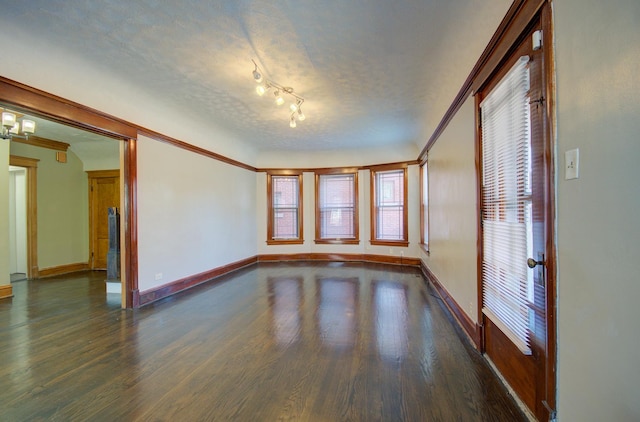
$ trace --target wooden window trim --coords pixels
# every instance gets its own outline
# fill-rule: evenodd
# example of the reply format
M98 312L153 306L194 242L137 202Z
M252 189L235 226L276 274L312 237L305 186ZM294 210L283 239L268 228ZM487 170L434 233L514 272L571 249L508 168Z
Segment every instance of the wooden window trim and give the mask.
M428 165L426 161L420 167L420 181L419 185L420 189L420 231L421 235L420 240L420 246L425 253L429 254L429 241L428 237L429 221L428 197L425 199L424 190L424 172L427 171L427 181L428 179ZM427 234L425 237L425 227L427 230Z
M267 205L268 209L267 234L267 238L266 243L269 245L287 245L302 244L304 243L303 234L303 176L302 171L286 170L267 172ZM272 176L297 176L298 180L298 238L286 239L274 239L273 235L274 225L273 227L274 212L273 203L272 180Z
M359 234L359 209L358 168L339 168L335 169L320 169L315 171L315 244L343 244L356 245L360 243ZM338 175L340 174L345 175L354 175L354 181L354 238L321 238L320 221L320 208L319 191L320 175Z
M396 166L389 165L371 167L370 185L371 197L370 205L371 213L371 232L370 245L398 247L408 247L409 244L408 239L408 188L407 165ZM399 240L377 239L377 209L376 204L377 200L376 195L376 173L386 171L403 171L403 239Z

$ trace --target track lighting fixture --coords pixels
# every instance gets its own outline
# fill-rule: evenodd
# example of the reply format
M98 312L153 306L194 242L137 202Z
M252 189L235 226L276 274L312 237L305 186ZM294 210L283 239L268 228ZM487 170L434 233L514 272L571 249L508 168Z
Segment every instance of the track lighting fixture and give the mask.
M2 112L2 125L0 133L0 138L5 139L9 139L13 137L28 138L29 135L34 133L36 124L33 120L23 119L22 122L18 122L16 114L6 110ZM20 126L22 123L22 130L20 130Z
M289 107L291 112L290 117L290 127L294 129L297 125L296 121L304 121L306 117L302 111L301 107L305 100L304 98L294 93L294 89L290 87L286 87L263 77L263 73L255 61L252 60L255 66L253 72L252 72L254 80L259 84L256 88L256 92L259 96L263 96L268 90L273 89L276 106L280 106L285 103L285 96L293 97Z

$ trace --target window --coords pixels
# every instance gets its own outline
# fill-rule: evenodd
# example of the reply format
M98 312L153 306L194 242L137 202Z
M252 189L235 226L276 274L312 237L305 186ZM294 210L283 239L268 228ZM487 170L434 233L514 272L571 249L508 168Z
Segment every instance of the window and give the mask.
M408 246L407 223L407 185L406 168L389 168L371 169L371 190L372 194L371 209L372 222L371 227L371 244L397 246Z
M302 232L302 173L275 174L269 173L267 177L268 205L267 244L299 244L303 243Z
M427 252L429 251L428 240L429 242L429 229L428 188L428 163L426 162L420 167L421 193L421 245L423 249Z
M483 256L482 268L483 280L483 311L524 354L532 354L530 336L533 308L530 304L534 299L533 271L526 266L525 262L533 253L531 157L530 84L529 55L521 57L511 69L480 104L482 116L483 192L482 200Z
M329 243L358 244L359 242L357 170L343 170L339 172L324 173L316 173L316 243Z

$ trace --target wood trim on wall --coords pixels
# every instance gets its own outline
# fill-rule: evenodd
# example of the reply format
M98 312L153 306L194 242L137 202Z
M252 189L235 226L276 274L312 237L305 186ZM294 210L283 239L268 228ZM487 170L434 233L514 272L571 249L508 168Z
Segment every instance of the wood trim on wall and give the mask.
M264 254L258 255L258 262L269 262L308 261L323 261L346 262L361 262L409 266L420 267L420 259L416 258L399 256L380 255L370 254L355 254L333 253L298 253L296 254Z
M112 170L96 170L86 171L88 178L103 178L120 177L120 171L119 169L116 169Z
M476 323L464 312L462 307L457 303L453 297L440 282L433 272L420 260L420 264L423 274L428 282L432 284L445 305L463 330L471 340L476 349L480 350L482 343L482 327Z
M292 174L297 174L303 172L318 173L323 174L343 171L350 172L362 170L371 170L373 169L378 170L387 168L392 169L406 168L411 165L418 165L421 163L417 160L408 160L399 162L375 164L369 165L345 167L334 167L312 168L257 168L256 171L259 172L285 174L281 172L292 172Z
M228 164L251 171L256 172L256 168L252 166L211 151L159 133L145 128L133 125L138 129L138 133L145 136L161 142L169 144L185 150L217 160L222 162Z
M122 150L123 176L121 193L122 197L121 206L122 210L121 217L121 276L123 285L122 292L122 303L125 308L139 308L138 273L138 236L137 223L138 219L137 204L137 139L125 139Z
M39 137L35 135L30 135L29 137L24 139L17 137L12 137L11 141L28 145L66 152L71 145L67 143Z
M135 126L107 114L63 98L0 76L0 102L21 111L60 123L119 139L137 137L137 130Z
M483 52L440 122L428 140L418 157L418 162L423 163L426 159L428 152L442 134L448 125L472 92L477 91L509 53L513 44L528 24L548 0L515 0L508 11Z
M183 278L167 284L139 293L138 302L140 307L188 289L202 283L212 281L217 278L253 264L257 263L257 257L254 256L219 267L197 274Z
M12 286L11 284L7 285L1 285L0 288L0 299L5 299L13 297Z
M61 275L76 272L89 270L89 264L86 262L79 263L67 264L51 267L39 269L39 274L40 278Z

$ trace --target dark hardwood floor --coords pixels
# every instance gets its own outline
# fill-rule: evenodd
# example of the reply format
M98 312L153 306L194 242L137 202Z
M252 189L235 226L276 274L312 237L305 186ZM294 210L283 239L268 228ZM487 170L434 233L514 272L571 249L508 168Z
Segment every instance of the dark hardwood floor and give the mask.
M517 421L526 420L483 359L455 329L432 289L426 285L416 269L368 264L288 264L266 263L251 267L134 311L121 310L117 301L106 301L104 273L85 273L48 279L13 283L14 299L0 301L0 420L5 421L212 421L216 420L253 421Z

